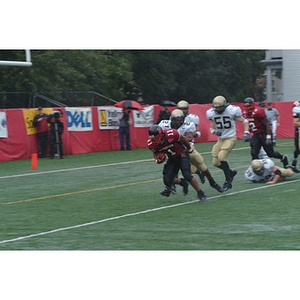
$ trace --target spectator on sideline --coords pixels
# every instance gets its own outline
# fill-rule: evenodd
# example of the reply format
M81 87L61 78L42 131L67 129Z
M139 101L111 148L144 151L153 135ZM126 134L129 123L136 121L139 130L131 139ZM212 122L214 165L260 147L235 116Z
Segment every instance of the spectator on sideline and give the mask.
M62 121L60 121L61 113L60 111L55 111L50 115L48 117L48 122L50 125L50 158L53 159L55 155L59 157L61 160L63 157L63 145L62 136L64 129L64 125Z
M43 113L43 108L39 106L38 110L38 114L34 117L33 122L33 127L35 127L37 131L38 152L38 156L39 158L43 158L47 157L48 151L48 133L49 129L47 120L48 116L47 114Z
M273 142L273 146L277 145L276 144L277 128L279 125L280 127L280 115L277 109L273 107L271 102L268 102L267 104L267 108L265 108L265 112L271 126L273 138L272 140ZM265 107L265 103L263 102L261 102L258 106Z
M132 122L129 114L130 110L126 108L123 108L122 115L122 116L119 122L119 132L120 146L120 150L125 150L125 142L126 144L126 150L131 150L130 137L130 126L131 122Z
M171 115L172 114L168 111L168 107L167 106L163 106L165 107L159 112L159 115L157 121L156 120L155 124L159 124L162 120L169 120Z

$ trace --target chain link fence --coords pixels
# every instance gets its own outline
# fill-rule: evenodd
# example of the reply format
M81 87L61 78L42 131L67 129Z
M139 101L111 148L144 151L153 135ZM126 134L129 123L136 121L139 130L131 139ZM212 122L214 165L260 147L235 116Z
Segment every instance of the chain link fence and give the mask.
M33 108L41 106L44 107L57 107L62 106L62 107L95 106L114 105L117 101L99 93L92 91L79 91L75 92L36 92L32 93L24 92L0 92L0 109L19 108Z

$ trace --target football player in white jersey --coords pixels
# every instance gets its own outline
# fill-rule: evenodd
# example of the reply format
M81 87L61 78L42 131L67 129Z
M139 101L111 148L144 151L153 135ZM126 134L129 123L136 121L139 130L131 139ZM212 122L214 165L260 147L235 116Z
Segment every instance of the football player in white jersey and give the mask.
M227 157L235 146L237 141L236 134L236 121L242 122L244 125L244 141L249 141L249 125L248 120L243 117L240 107L228 104L224 96L219 95L214 98L212 104L212 108L206 111L207 120L211 120L210 129L211 133L218 136L218 141L214 145L212 149L213 165L223 170L225 177L225 181L223 187L224 192L232 187L232 182L234 177L238 172L235 170L231 170L227 161Z
M245 178L253 183L265 183L272 184L284 179L287 177L292 177L295 173L295 168L292 166L288 165L284 168L277 167L271 159L267 158L268 159L256 159L252 160L251 164L249 167L245 172Z
M294 106L292 110L293 116L293 125L295 129L294 142L295 147L294 154L293 152L294 158L292 164L296 169L297 167L297 160L298 156L300 153L300 101L295 101L294 104Z
M189 103L185 100L180 100L177 104L177 108L183 111L185 119L185 122L193 122L195 125L196 126L196 130L193 134L194 138L200 138L201 134L199 127L200 120L198 116L194 114L190 114L189 111ZM200 178L201 183L205 183L205 178L203 173L199 170L197 170L196 173Z
M158 124L163 130L166 129L173 128L177 130L179 134L185 136L188 140L190 142L191 148L189 152L190 161L191 165L191 173L194 174L199 170L206 176L209 182L210 186L217 190L218 192L222 193L223 189L216 183L207 167L201 154L195 149L194 144L194 134L196 131L196 125L192 122L186 122L185 120L183 111L179 109L176 109L172 111L170 120L163 120Z

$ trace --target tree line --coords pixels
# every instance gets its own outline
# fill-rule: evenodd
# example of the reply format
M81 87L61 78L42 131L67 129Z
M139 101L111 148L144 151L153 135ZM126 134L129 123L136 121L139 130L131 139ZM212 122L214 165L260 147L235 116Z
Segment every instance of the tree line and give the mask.
M164 100L170 100L174 102L184 99L191 103L210 103L216 95L222 94L231 102L238 102L249 96L261 101L265 99L264 65L260 61L264 59L265 50L31 50L31 59L33 63L31 67L0 66L0 98L6 107L21 105L22 99L39 92L53 99L57 100L70 106L74 105L74 100L77 99L76 106L87 104L88 92L92 91L116 101L127 99L138 100L148 104L157 104ZM24 50L0 50L0 60L19 61L24 61Z

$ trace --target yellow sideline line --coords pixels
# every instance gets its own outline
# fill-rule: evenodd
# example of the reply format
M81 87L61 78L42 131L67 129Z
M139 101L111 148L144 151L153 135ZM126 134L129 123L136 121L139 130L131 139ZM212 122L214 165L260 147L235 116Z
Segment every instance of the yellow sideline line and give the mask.
M8 205L26 202L30 202L40 200L48 199L52 198L56 198L66 196L79 194L93 192L110 189L115 188L125 187L139 184L155 182L161 180L161 177L160 179L156 179L145 181L141 181L137 182L129 183L118 185L108 187L104 187L87 190L78 191L65 193L61 194L51 195L35 198L20 200L16 201L6 202L0 203L0 205Z

